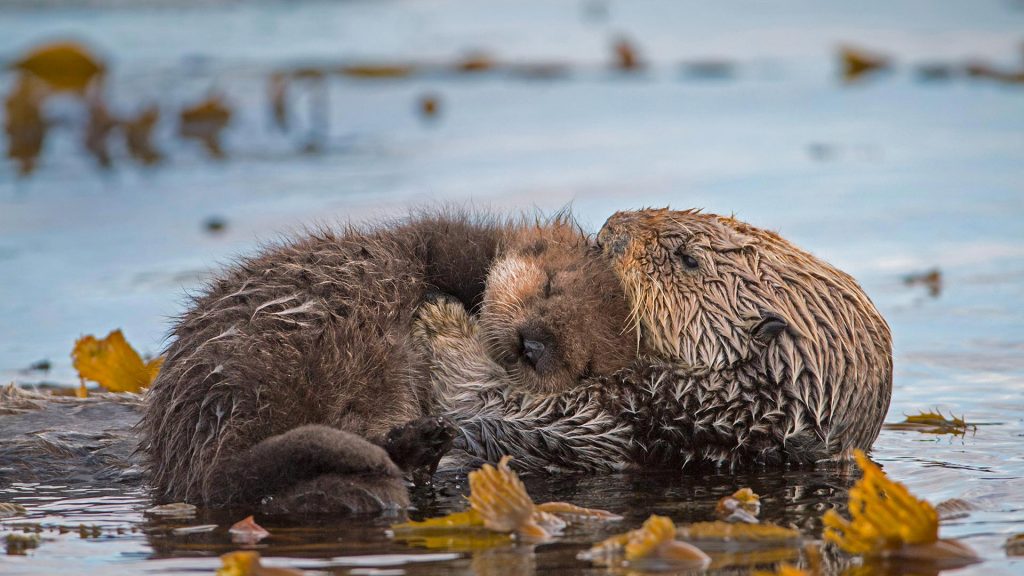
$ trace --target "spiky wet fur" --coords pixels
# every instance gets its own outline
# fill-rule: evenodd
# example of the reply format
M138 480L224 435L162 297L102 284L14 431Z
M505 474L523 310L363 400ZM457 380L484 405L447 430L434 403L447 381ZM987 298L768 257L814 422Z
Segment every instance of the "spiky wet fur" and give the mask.
M613 377L584 378L578 385L553 395L503 388L504 368L488 358L473 318L436 323L436 311L425 309L423 323L435 325L419 331L435 357L434 379L468 392L455 398L472 406L476 416L460 426L463 446L491 461L504 453L516 454L520 468L606 470L632 465L711 465L722 467L811 463L819 459L847 457L853 448L869 448L878 433L892 393L891 337L887 325L855 280L772 233L729 218L689 211L646 210L617 213L606 224L597 238L625 288L642 357ZM682 255L693 257L697 267L686 266Z
M450 405L431 384L429 359L411 335L414 313L436 293L447 294L455 300L443 300L465 312L481 303L488 271L498 256L557 254L566 249L575 258L597 258L567 214L540 221L527 218L501 219L473 214L424 213L403 221L333 232L321 229L238 262L214 280L176 324L163 368L147 395L147 410L140 425L152 483L159 501L186 501L218 506L260 503L270 511L325 511L406 505L402 471L390 460L417 450L394 450L389 440L417 438L401 431L410 421L426 423L427 435L436 436L430 416ZM505 373L502 386L513 387L524 379ZM622 318L628 311L619 288ZM531 380L529 385L548 386L542 379ZM618 286L607 267L608 284ZM516 285L503 280L502 285L512 291ZM450 412L457 424L464 414Z

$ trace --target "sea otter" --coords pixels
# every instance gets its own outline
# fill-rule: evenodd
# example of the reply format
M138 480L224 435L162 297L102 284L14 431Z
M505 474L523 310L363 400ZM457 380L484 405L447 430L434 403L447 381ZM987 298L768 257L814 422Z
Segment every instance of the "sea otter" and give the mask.
M217 277L176 324L163 368L150 390L141 427L151 481L158 501L187 501L211 506L260 505L264 512L369 511L408 504L403 472L433 470L461 422L472 417L459 386L434 387L430 377L431 359L411 333L417 308L435 302L466 312L480 304L484 318L503 318L503 337L513 352L496 360L508 369L501 385L528 390L561 390L588 376L615 372L632 358L623 342L628 306L612 270L568 217L560 216L540 224L475 215L427 213L402 222L335 233L321 230L239 262ZM570 305L589 311L585 316L569 313ZM609 335L600 338L580 337L600 331Z
M495 459L505 453L516 454L520 468L530 469L606 470L638 465L741 467L747 465L804 464L827 458L846 458L853 448L868 449L877 436L891 396L892 375L891 338L887 324L856 282L848 275L791 244L778 235L726 216L665 209L615 213L604 225L596 240L625 289L631 308L630 318L638 343L639 359L613 376L584 377L578 385L558 393L539 394L526 390L508 391L502 384L506 370L491 360L485 344L490 335L459 310L442 302L422 308L417 332L435 359L435 379L475 390L476 418L460 426L460 443L482 458Z

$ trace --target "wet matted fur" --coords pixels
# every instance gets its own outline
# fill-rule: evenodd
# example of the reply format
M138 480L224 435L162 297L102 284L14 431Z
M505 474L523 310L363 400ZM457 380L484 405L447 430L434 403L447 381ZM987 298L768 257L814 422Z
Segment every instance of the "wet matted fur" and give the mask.
M426 455L439 457L447 439L445 423L430 416L445 411L457 425L470 414L451 409L450 388L435 388L430 377L431 360L411 335L414 312L438 293L462 314L485 300L484 286L490 269L504 270L499 289L487 291L483 310L508 312L517 305L519 319L547 335L547 357L536 369L505 373L503 387L559 389L601 369L612 372L630 359L619 344L605 346L623 334L628 307L614 274L572 220L563 214L542 222L524 218L504 219L471 214L427 213L396 223L333 232L321 230L236 263L211 283L176 324L163 369L148 394L148 408L140 425L156 497L162 501L184 500L215 506L262 503L266 510L325 511L405 505L401 463L394 441L409 447L438 445ZM618 323L594 322L565 313L565 304L595 293L586 269L595 262L602 268L605 285L615 289L614 308L604 311ZM600 325L612 332L608 338L578 339ZM504 274L511 269L533 271L537 274ZM599 309L609 306L602 294ZM519 340L507 340L508 346L519 346Z
M506 390L500 385L506 369L489 359L476 322L467 317L458 322L428 307L419 321L431 328L420 332L432 354L444 359L434 377L476 390L477 416L462 428L462 442L488 460L505 453L517 454L523 468L605 470L631 465L777 465L846 457L852 448L869 448L877 435L890 400L892 376L891 339L888 326L858 284L849 276L772 233L732 219L693 211L644 210L618 213L608 220L597 239L625 288L641 359L612 377L585 378L578 385L556 395Z

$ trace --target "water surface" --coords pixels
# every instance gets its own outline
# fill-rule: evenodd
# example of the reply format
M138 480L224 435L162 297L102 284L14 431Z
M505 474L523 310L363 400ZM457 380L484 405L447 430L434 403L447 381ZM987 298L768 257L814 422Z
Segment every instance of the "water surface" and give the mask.
M76 336L121 328L143 352L159 353L170 317L182 310L185 294L229 258L316 221L334 222L400 213L409 205L449 201L506 209L571 207L592 231L616 209L654 205L706 208L773 229L857 277L890 323L895 341L895 391L888 421L932 407L962 415L979 427L963 436L883 431L873 454L889 473L932 502L961 497L976 506L968 516L944 524L942 535L965 538L986 560L957 574L1011 574L1024 568L1001 548L1008 535L1024 531L1024 306L1024 88L958 77L923 83L912 72L918 63L983 59L1004 67L1024 67L1024 10L1012 1L933 2L581 2L436 0L413 2L253 2L0 4L0 60L11 60L38 41L69 36L84 40L110 60L112 104L124 112L155 101L167 110L157 138L169 161L153 169L137 168L118 156L113 172L100 173L80 151L72 128L57 128L35 176L19 181L12 166L0 163L0 379L75 384L68 354ZM102 487L25 485L6 488L0 499L23 502L30 515L3 523L4 534L26 524L43 529L39 547L0 559L2 573L211 574L218 554L234 549L225 530L246 512L212 513L178 524L146 518L146 495ZM538 500L559 499L626 512L628 528L655 512L685 523L709 518L716 498L746 485L763 495L766 518L819 535L821 512L846 498L850 470L729 476L625 475L608 478L534 479L528 485ZM386 538L386 519L262 522L274 534L260 550L276 563L346 574L372 568L423 573L597 573L574 554L610 529L584 528L553 544L437 557ZM355 59L449 61L481 49L504 61L561 61L573 66L568 77L542 81L492 74L375 81L329 78L329 122L320 155L301 153L313 130L306 93L294 100L295 131L285 136L270 128L264 84L272 70ZM235 109L224 162L210 161L197 147L174 139L173 111L213 90L224 93ZM895 57L896 69L850 87L836 80L834 57L838 43L861 45ZM610 39L621 33L632 38L651 65L643 75L622 75L606 70ZM416 517L460 508L460 485L418 496ZM704 80L682 74L680 62L708 59L730 63L730 77ZM942 270L942 290L936 297L902 278L934 268ZM439 96L441 115L426 122L415 111L425 92ZM174 535L173 527L218 523L212 534ZM81 111L64 101L53 111L73 126ZM228 222L224 233L209 234L202 223L213 215ZM43 358L54 365L46 374L23 370ZM4 94L14 79L0 75Z

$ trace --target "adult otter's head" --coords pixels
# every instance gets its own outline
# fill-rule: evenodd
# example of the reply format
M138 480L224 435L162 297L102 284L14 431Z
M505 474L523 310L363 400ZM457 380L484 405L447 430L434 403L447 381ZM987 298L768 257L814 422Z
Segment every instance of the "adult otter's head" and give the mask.
M756 356L778 364L767 368L792 377L807 370L820 380L849 377L874 386L889 386L891 369L891 341L888 326L853 278L791 244L774 233L731 218L691 211L647 210L619 212L610 217L598 235L598 242L623 284L632 307L632 319L649 349L658 356L698 368L723 369Z
M507 370L514 381L525 388L541 392L550 392L568 388L585 376L610 374L627 365L636 355L636 340L627 330L628 306L620 283L600 253L574 223L564 217L524 230L490 269L479 320L481 335L490 356Z

